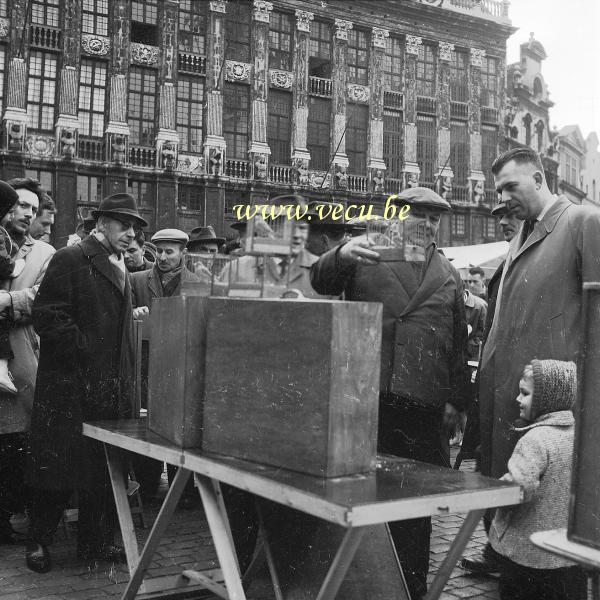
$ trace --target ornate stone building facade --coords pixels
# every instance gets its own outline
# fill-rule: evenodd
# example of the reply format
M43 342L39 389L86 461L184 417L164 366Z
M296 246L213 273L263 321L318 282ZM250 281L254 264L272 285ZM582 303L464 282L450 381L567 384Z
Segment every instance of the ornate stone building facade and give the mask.
M60 209L54 233L59 246L103 196L122 190L134 193L152 230L176 225L186 230L206 222L229 234L226 216L234 204L260 201L294 190L310 198L382 204L389 195L418 184L434 187L453 204L454 211L444 217L440 232L440 245L473 244L497 239L497 228L488 211L496 200L489 169L503 135L506 39L512 32L505 0L356 0L352 2L311 0L211 0L0 0L0 92L2 115L0 177L35 175L51 190Z

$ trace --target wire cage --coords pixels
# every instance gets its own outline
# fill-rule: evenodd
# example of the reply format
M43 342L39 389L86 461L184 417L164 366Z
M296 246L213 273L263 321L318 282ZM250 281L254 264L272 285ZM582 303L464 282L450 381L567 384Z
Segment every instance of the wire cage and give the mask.
M215 284L226 265L230 260L229 256L212 253L187 253L185 261L186 268L194 275L193 279L182 281L182 295L204 296L215 295L224 295Z
M271 207L270 211L272 215L280 215L273 218L266 219L261 216L257 216L248 221L247 236L245 240L245 253L251 255L290 255L292 242L293 228L293 223L283 215L281 207Z
M380 254L380 262L423 262L425 258L426 234L426 220L409 216L403 220L397 219L388 219L378 218L367 221L366 228L366 237L375 244L371 248Z

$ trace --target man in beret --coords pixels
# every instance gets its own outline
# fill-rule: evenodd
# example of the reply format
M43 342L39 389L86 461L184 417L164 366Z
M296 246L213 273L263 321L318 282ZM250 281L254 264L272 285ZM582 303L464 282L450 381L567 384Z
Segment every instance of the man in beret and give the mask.
M405 225L424 231L424 262L381 262L372 237L359 236L323 254L313 267L311 276L313 287L321 294L339 295L344 292L346 300L381 302L383 306L378 448L381 452L449 467L449 435L456 427L458 416L464 407L467 378L466 372L467 330L461 278L449 261L436 250L435 239L442 212L450 209L450 205L430 189L417 187L406 190L398 195L398 203L411 205ZM390 523L390 529L412 599L419 599L425 595L428 569L431 523L429 518Z
M26 479L32 488L30 535L31 541L26 548L26 561L29 568L38 572L46 572L52 567L48 549L72 490L78 490L79 508L77 552L79 558L91 561L98 559L122 562L125 558L123 548L114 545L116 513L102 444L82 436L82 422L123 418L131 416L134 366L133 328L130 279L122 257L140 227L148 225L138 212L134 197L121 193L104 198L93 214L97 221L95 231L81 242L58 251L50 262L47 273L38 291L32 310L33 323L40 340L40 358L31 423L31 450Z

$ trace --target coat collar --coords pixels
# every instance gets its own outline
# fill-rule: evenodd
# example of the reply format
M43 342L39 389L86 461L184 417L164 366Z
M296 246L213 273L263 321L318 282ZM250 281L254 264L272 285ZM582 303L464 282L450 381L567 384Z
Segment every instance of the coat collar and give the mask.
M299 279L311 268L314 263L318 261L318 257L305 249L303 249L295 259L291 263L289 269L289 281L290 283ZM280 274L279 263L276 262L273 257L269 256L264 261L259 264L259 268L266 268L271 278L275 281L282 283L286 283L287 276L281 278Z
M109 262L109 254L107 250L93 235L89 235L85 239L81 241L79 245L84 254L91 262L94 267L103 275L122 293L120 283L115 272L115 267ZM128 273L125 271L126 281L126 288L128 280Z
M438 251L434 247L434 250L428 265L427 265L423 281L400 315L403 316L413 311L445 283L452 275L449 263L446 258L442 258Z
M515 262L524 252L544 239L548 234L552 232L559 218L572 203L564 196L559 196L544 216L541 221L537 223L534 230L522 246L518 248L522 235L525 222L522 223L517 233L511 242L511 253L513 256L511 264Z
M540 426L550 426L569 427L574 425L574 417L572 411L568 410L563 410L544 414L535 419L531 424L523 427L515 427L514 431L521 433Z
M24 242L19 249L15 257L16 258L23 258L29 254L32 250L35 243L35 241L28 233L25 237Z
M162 285L156 264L156 262L148 272L147 279L148 287L152 297L162 297ZM197 280L193 273L184 266L181 273L180 286L181 288L181 283L188 281L192 281ZM178 295L179 291L175 293Z

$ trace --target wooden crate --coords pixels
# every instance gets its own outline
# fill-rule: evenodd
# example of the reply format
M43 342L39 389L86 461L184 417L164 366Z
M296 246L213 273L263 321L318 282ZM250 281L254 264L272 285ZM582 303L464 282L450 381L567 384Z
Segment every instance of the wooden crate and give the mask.
M206 340L207 297L193 296L154 298L148 326L152 329L152 340L156 342L150 344L148 395L148 428L182 448L200 447L202 442L202 405L204 382L204 363Z
M376 453L381 333L381 305L373 303L302 300L211 298L209 302L205 384L203 449L324 477L334 477L368 471L374 466Z

